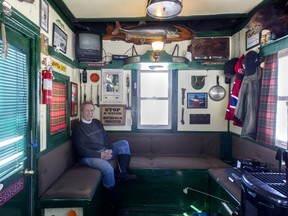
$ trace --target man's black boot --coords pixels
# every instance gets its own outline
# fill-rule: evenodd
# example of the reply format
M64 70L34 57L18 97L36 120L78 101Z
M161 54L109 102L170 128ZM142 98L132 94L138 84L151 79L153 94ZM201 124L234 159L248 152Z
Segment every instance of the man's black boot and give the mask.
M129 216L129 214L128 212L124 210L120 193L116 185L108 189L108 193L109 199L113 206L115 210L115 216Z
M119 181L135 181L137 180L137 176L133 174L132 175L129 171L130 155L126 154L120 154L117 156L118 164L118 171L116 177L118 182Z

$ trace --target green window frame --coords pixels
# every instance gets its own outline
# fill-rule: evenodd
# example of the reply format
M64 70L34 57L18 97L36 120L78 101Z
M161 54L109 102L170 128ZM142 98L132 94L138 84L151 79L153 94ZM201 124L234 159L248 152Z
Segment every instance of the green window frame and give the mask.
M139 71L138 83L139 83L137 103L138 107L138 120L137 129L144 130L156 130L154 129L163 130L172 130L172 109L173 111L172 102L172 71Z

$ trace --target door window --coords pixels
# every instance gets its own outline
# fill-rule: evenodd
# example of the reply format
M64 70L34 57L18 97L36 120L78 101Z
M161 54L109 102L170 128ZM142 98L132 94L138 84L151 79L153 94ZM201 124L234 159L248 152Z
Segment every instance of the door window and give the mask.
M2 182L13 175L23 169L26 157L27 135L27 129L28 115L27 111L28 105L28 78L26 61L27 55L20 50L10 45L8 55L6 59L0 58L0 66L1 70L0 83L0 156L0 182ZM3 43L0 40L0 50L2 50Z

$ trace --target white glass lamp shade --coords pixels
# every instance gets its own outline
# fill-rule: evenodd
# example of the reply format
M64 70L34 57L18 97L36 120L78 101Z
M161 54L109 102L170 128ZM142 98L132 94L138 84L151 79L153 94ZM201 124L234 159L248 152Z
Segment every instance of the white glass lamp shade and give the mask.
M146 12L151 17L161 19L167 19L172 18L178 15L181 11L183 6L182 4L182 0L150 0L148 4Z
M164 46L164 42L160 41L155 41L153 42L152 43L152 48L154 52L158 52L162 51Z

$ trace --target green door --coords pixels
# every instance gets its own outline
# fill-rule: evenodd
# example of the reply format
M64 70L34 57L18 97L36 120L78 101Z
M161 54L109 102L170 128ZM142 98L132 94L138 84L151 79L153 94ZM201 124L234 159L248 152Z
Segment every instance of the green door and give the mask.
M33 201L31 186L33 175L31 175L31 158L33 154L31 152L31 112L29 102L29 95L30 83L29 79L30 75L29 39L20 33L6 27L6 37L9 44L7 55L2 53L8 45L4 43L3 34L3 28L1 28L0 43L0 49L1 53L0 60L0 215L11 216L24 216L32 215Z

